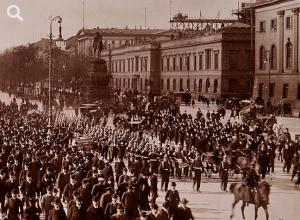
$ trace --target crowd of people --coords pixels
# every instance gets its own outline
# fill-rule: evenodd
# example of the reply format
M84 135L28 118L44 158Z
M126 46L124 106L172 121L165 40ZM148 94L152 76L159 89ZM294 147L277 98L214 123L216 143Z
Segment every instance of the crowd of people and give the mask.
M266 137L262 135L262 125L258 125L253 129L245 123L230 122L222 123L220 113L213 111L204 115L199 108L195 119L185 112L181 114L168 108L162 108L152 100L140 123L130 125L132 114L126 109L113 117L104 115L100 118L78 117L71 118L60 116L52 118L52 127L48 126L47 114L33 112L29 114L32 105L28 102L24 102L21 109L14 100L9 106L0 102L0 140L1 144L0 167L0 206L4 219L39 219L43 216L47 220L93 220L100 219L111 220L153 219L166 220L172 218L176 220L194 219L191 209L187 207L188 199L180 197L180 193L176 188L176 182L169 183L172 178L192 178L194 191L201 192L201 176L213 172L219 172L222 189L226 191L230 172L244 171L246 176L253 165L257 165L261 179L274 170L275 150L282 152L279 156L284 162L284 170L289 173L292 167L292 180L296 175L298 185L300 178L299 142L292 142L288 130L283 131L280 138L271 129ZM156 200L161 192L165 197L160 208ZM141 105L140 101L135 101L136 108ZM161 178L160 192L157 184Z

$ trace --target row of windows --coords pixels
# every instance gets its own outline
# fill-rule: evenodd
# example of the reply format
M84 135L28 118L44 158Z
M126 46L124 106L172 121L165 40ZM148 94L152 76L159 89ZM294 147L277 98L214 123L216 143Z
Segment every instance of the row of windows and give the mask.
M293 27L293 23L292 16L287 16L289 17L286 17L285 21L285 25L286 29L292 29ZM273 18L275 19L271 19L270 24L270 31L275 32L277 31L277 18ZM260 21L259 26L259 32L266 32L266 21Z
M282 97L283 99L288 98L289 94L289 84L287 83L282 85ZM272 98L275 96L275 91L276 87L275 83L271 83L268 89L268 95L271 99ZM263 96L264 92L264 87L265 87L264 83L260 83L258 86L258 96L261 97ZM297 95L297 99L299 99L300 101L300 84L298 84ZM266 87L267 89L267 86Z
M210 79L206 79L205 86L205 88L203 88L203 86L202 79L194 79L193 86L193 88L192 88L191 87L191 83L190 79L187 79L186 82L186 87L183 86L183 79L179 79L179 90L182 91L185 89L187 89L191 91L191 89L195 92L203 92L203 89L206 93L210 91L211 85ZM177 79L161 79L161 90L176 91L177 89ZM218 81L219 80L215 79L213 84L213 88L212 89L213 93L217 93L218 89ZM171 81L172 80L172 86L171 88ZM165 85L165 80L166 82L166 88Z
M149 85L149 81L146 79L139 79L135 78L131 79L130 78L124 79L119 78L114 80L113 81L114 87L117 88L123 88L134 89L138 90L138 83L140 88L141 92L142 91ZM179 79L179 87L177 87L178 85L178 80L176 79L161 79L161 90L176 91L178 90L182 91L186 89L191 90L191 84L190 79L186 79L186 87L184 87L183 83L183 79ZM210 79L206 79L204 89L203 86L202 79L195 79L194 82L193 87L193 91L196 92L209 92L211 88L211 84ZM217 93L219 84L217 79L216 78L213 82L213 86L212 91L213 93ZM166 89L164 84L165 83L166 80ZM171 80L172 82L172 87L171 84Z
M182 70L190 71L190 70L194 71L206 69L206 70L217 69L219 68L219 53L218 51L214 51L211 49L207 49L204 53L202 52L197 55L196 54L191 56L171 56L163 57L161 61L161 71L184 71ZM213 67L212 64L212 58L214 59L213 62ZM205 56L205 61L204 58L203 53Z
M148 69L148 57L141 57L137 56L133 58L127 58L127 72L146 72ZM120 60L115 60L111 61L111 71L112 73L121 72L126 72L126 60L124 59Z
M273 44L270 49L271 50L266 50L264 46L261 46L259 52L259 68L260 70L264 70L266 67L266 63L270 62L269 63L270 67L268 67L272 70L276 70L277 68L277 49L276 45ZM290 39L288 39L288 41L285 46L285 67L288 69L292 68L293 62L293 45L290 41Z

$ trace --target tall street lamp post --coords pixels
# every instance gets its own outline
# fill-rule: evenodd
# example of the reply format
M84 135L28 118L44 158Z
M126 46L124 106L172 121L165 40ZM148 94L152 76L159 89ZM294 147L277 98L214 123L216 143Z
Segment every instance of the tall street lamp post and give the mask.
M265 52L265 58L264 62L265 64L268 63L268 87L267 85L268 91L268 97L270 100L271 96L271 61L270 52L271 51L267 50Z
M48 106L49 104L48 115L48 130L50 133L51 125L52 112L51 97L51 92L52 88L51 87L52 67L52 48L53 40L52 42L53 37L52 30L52 26L54 21L58 22L60 26L59 27L59 38L61 38L61 28L62 18L59 16L55 16L57 17L50 17L50 25L49 42L49 61L48 84L48 90L49 100Z

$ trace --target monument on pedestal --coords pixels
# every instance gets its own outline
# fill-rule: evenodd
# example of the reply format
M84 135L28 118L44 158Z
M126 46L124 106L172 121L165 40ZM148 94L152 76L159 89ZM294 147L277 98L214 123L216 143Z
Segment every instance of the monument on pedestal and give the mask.
M107 101L111 100L112 96L112 90L110 86L110 77L112 77L108 74L106 62L104 59L101 59L101 52L103 48L102 40L102 36L97 32L94 38L93 45L93 58L89 61L88 74L86 86L84 93L84 102L89 103L90 103L101 100L103 101Z

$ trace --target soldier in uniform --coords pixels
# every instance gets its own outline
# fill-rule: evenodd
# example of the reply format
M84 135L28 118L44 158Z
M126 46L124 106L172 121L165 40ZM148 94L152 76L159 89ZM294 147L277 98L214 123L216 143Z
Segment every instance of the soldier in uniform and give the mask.
M160 165L160 172L162 180L161 181L161 190L163 190L163 186L165 186L165 191L167 191L169 182L169 178L170 174L171 164L168 159L167 155L165 155L163 160Z
M226 193L227 191L227 187L229 172L229 168L230 166L227 160L227 156L225 155L224 154L223 161L221 163L221 168L220 172L221 176L221 189L225 191Z
M196 158L193 162L192 165L192 170L194 175L193 176L193 187L194 189L196 184L197 185L196 188L197 192L201 191L200 190L201 179L201 175L203 171L203 166L200 155L198 152Z

